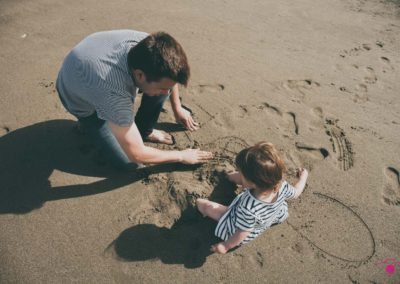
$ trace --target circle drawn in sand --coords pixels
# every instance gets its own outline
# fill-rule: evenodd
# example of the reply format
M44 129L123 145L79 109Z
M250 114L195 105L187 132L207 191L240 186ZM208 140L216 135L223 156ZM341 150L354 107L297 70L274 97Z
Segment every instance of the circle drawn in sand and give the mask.
M375 253L375 240L371 230L365 222L352 208L335 198L315 191L313 194L307 196L298 202L292 204L293 207L291 219L288 224L314 247L323 253L334 258L347 262L358 263L363 263L369 260Z

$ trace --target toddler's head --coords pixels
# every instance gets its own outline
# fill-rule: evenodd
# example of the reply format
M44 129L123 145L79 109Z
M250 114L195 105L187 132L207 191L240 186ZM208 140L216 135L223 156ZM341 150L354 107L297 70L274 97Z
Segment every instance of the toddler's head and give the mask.
M260 190L266 190L275 189L282 179L285 169L284 163L277 150L272 143L264 142L260 142L253 146L240 151L236 158L236 166L246 180L252 183Z

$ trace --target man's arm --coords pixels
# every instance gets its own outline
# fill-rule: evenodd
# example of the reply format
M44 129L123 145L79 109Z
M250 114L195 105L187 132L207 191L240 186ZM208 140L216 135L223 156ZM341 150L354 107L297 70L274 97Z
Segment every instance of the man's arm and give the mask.
M239 245L250 233L249 231L245 231L243 230L237 229L237 231L230 237L226 241L218 243L218 244L211 246L211 251L216 252L222 254L224 254L231 249Z
M178 123L182 123L188 130L193 131L198 129L198 123L194 121L190 113L190 112L183 108L182 107L179 96L179 91L178 84L174 84L176 85L172 88L171 96L170 94L170 100L171 104L174 114L175 118Z
M144 145L143 141L138 129L134 123L129 127L122 127L112 123L108 122L111 130L129 159L135 162L147 164L156 164L176 162L181 162L187 164L194 164L204 162L212 158L212 152L201 151L198 149L188 149L181 151L167 151L161 150Z

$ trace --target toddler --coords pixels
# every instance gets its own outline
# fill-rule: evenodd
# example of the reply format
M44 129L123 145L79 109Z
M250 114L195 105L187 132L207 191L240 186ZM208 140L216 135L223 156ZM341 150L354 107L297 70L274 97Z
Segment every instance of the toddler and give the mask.
M271 143L265 142L260 142L255 145L240 151L236 158L235 163L238 171L229 174L227 179L245 188L244 192L237 196L233 201L229 207L204 199L197 199L196 204L197 208L203 215L218 221L215 231L215 235L225 241L212 246L211 251L224 254L229 250L237 246L247 243L255 238L271 226L282 223L288 216L288 207L285 200L298 197L302 192L305 186L308 175L308 170L301 168L298 169L298 180L294 186L290 185L284 178L285 165L276 148Z

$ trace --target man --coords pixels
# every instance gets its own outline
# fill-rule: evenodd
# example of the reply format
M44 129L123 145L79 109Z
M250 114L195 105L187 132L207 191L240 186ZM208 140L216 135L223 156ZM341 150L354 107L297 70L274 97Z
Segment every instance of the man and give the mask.
M110 162L119 168L130 169L138 168L138 164L156 164L172 162L181 162L187 164L193 164L200 163L212 158L212 153L195 149L188 149L181 151L164 151L144 145L142 140L168 144L173 144L172 136L163 131L154 129L164 102L169 97L177 123L181 123L189 130L193 131L198 129L198 124L194 121L189 112L182 107L179 98L178 83L187 86L190 75L190 70L184 50L178 42L167 33L160 32L149 35L145 33L131 30L117 30L95 33L90 35L73 48L71 52L66 56L58 76L56 86L61 100L66 109L78 119L80 126L94 141ZM133 111L133 103L139 90L143 92L142 101L135 117Z

